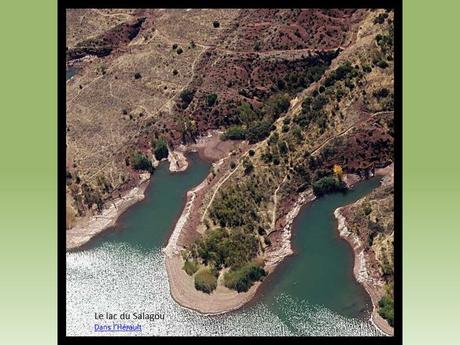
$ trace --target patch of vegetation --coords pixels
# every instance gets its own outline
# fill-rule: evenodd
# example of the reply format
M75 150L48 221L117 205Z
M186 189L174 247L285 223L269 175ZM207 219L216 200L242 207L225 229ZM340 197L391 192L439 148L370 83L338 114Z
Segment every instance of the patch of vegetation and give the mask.
M176 51L177 54L179 55L183 53L183 49L179 47Z
M386 88L381 88L373 92L373 96L379 99L381 98L385 98L386 97L390 94L390 90Z
M286 94L276 94L268 99L264 106L263 111L266 117L274 121L279 118L280 115L288 110L290 105L290 97Z
M344 191L347 189L345 184L336 177L334 176L326 176L321 178L314 182L313 183L313 191L316 196L321 196L325 194L335 192Z
M185 260L183 267L183 269L187 274L191 276L197 272L199 268L199 264L195 261L191 260Z
M214 290L216 289L217 285L217 278L210 269L206 268L202 268L195 274L194 281L195 287L196 289L209 294Z
M243 161L243 166L245 175L247 175L251 173L254 169L254 165L252 164L251 160L246 157Z
M134 75L134 77L136 80L141 78L141 74L138 72L137 71Z
M167 158L169 153L167 144L164 138L160 138L156 140L152 140L152 148L154 152L155 157L158 161L164 158Z
M153 174L154 168L152 164L152 163L146 156L139 152L133 152L129 158L129 163L135 170L142 171L142 170L147 171Z
M196 259L202 261L204 265L210 265L218 270L224 267L239 267L254 258L258 254L259 243L256 237L251 233L240 228L229 230L221 228L217 228L208 231L204 236L193 243L191 250L191 255Z
M181 105L182 109L186 109L191 102L192 102L194 95L194 91L186 89L182 91L179 96L182 104Z
M240 126L231 126L224 132L223 137L224 140L244 140L246 137L246 130Z
M329 66L331 61L338 55L338 51L334 52L326 52L306 57L308 67L300 71L294 71L288 74L284 79L284 85L283 89L286 89L289 93L293 94L298 92L308 87L310 84L319 80ZM283 84L278 81L277 84L283 86Z
M207 106L212 107L216 102L218 97L217 94L213 93L209 94L208 93L206 100Z
M266 138L270 133L272 125L273 124L265 120L259 120L261 121L256 121L250 124L247 129L246 137L250 144L252 144L262 140Z
M99 192L95 190L89 185L83 182L82 187L83 200L87 207L91 209L93 205L96 205L96 207L99 212L102 210L103 204L102 198Z
M230 186L227 190L219 192L212 205L210 212L211 219L216 223L223 227L238 227L255 223L259 220L256 210L258 206L265 198L264 191L259 182L249 180L247 182Z
M235 290L239 292L243 292L248 291L251 286L257 281L262 279L266 274L265 270L259 265L254 262L250 262L236 269L232 269L224 274L224 282L225 286L231 289Z
M213 27L215 28L219 28L220 26L220 25L219 21L213 21Z
M357 76L359 74L359 70L352 66L350 62L347 61L331 72L329 75L325 80L324 85L327 87L334 85L337 81L344 80L349 77L353 78Z
M393 297L389 294L387 294L378 302L379 308L378 312L380 316L387 320L390 325L394 327L394 301Z
M375 16L374 23L375 24L382 24L384 23L386 18L388 18L388 13L383 13L379 14L376 18Z

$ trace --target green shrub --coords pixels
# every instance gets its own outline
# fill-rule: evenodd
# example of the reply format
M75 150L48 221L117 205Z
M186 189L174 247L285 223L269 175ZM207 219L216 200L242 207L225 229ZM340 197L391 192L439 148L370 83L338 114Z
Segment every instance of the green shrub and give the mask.
M251 173L254 169L254 165L252 164L251 160L246 157L243 161L244 174L245 173L247 175Z
M166 141L162 138L160 138L160 139L152 141L152 148L154 151L155 158L158 160L160 160L164 158L167 158L169 153Z
M386 97L390 94L390 90L386 88L381 88L373 92L373 96L379 99L381 98L385 98Z
M388 67L388 63L387 62L383 60L380 60L375 64L379 67L383 69L387 68Z
M193 243L191 251L192 256L203 261L205 265L209 264L219 269L223 266L227 267L240 266L249 261L257 255L259 243L256 237L251 233L247 233L241 228L229 230L218 228L216 229L208 230L204 236Z
M324 85L327 87L334 85L336 81L344 80L345 79L350 76L352 77L356 76L358 71L352 66L350 62L347 61L341 65L336 69L330 73L328 77L325 80Z
M184 262L183 269L187 274L191 276L198 271L199 267L198 263L194 261L187 260Z
M213 21L213 27L216 28L220 27L220 23L217 21Z
M129 158L129 162L133 169L138 170L144 170L153 173L154 169L153 165L149 159L139 152L134 152Z
M231 126L224 132L223 137L224 140L244 140L246 137L246 130L240 126Z
M239 292L243 292L248 291L253 284L255 282L262 279L266 274L265 270L254 262L250 262L236 269L232 269L224 274L224 282L225 286L231 289L235 290Z
M286 155L288 152L288 147L286 142L285 141L278 143L278 148L281 155Z
M329 193L346 190L346 188L345 184L336 177L334 176L326 176L322 178L321 178L313 183L313 191L315 195L320 196Z
M246 102L242 102L238 108L240 122L245 124L247 125L251 123L259 118L259 115L255 112L250 104Z
M217 285L217 277L212 273L210 269L206 268L201 268L196 274L194 278L195 287L196 289L209 294L214 290L216 289Z
M262 140L266 138L270 133L272 124L270 122L263 120L259 121L256 121L248 126L246 137L248 141L252 144Z
M179 55L183 53L183 49L179 47L176 51L177 54Z
M263 112L274 121L275 120L283 113L284 113L289 109L290 103L290 99L288 95L286 94L278 94L269 98L266 103L265 103Z
M215 103L217 99L217 94L213 93L207 95L207 105L210 107L212 107Z
M185 109L190 104L193 99L194 95L194 93L192 90L184 89L180 94L180 96L179 96L182 102L182 108Z
M379 309L378 311L380 315L381 316L388 321L388 323L392 326L394 326L394 302L393 297L387 294L379 301Z

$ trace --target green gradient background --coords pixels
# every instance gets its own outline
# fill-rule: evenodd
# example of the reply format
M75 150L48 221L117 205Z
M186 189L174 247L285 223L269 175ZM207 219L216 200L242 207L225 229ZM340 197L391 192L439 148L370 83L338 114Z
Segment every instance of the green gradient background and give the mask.
M1 233L0 246L0 344L55 344L57 331L56 278L56 194L57 116L56 29L57 11L55 2L45 1L9 2L3 0L0 4L0 30L2 49L0 56L0 229ZM424 2L413 0L404 2L404 264L404 341L408 345L439 344L458 344L457 327L460 320L458 294L460 290L460 228L458 224L460 162L459 158L460 118L458 108L459 53L458 40L460 6L453 1Z

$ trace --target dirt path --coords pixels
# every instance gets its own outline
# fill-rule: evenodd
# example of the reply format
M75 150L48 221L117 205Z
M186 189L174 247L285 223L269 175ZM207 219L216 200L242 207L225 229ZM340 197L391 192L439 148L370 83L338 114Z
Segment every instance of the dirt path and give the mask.
M238 169L242 164L242 161L240 161L240 162L225 178L221 181L220 181L215 190L208 204L204 210L203 214L201 218L201 221L202 223L207 213L208 209L212 203L220 188ZM244 154L243 156L240 158L243 158Z
M286 174L284 178L282 181L275 191L274 194L274 204L272 216L271 229L270 233L266 234L268 235L272 232L275 231L276 215L277 205L278 199L277 194L279 190L284 183L287 179L287 175Z

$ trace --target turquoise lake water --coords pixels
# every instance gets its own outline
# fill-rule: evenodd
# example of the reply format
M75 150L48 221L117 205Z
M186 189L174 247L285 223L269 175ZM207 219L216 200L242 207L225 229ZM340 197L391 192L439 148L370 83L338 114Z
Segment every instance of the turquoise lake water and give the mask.
M152 182L147 188L145 199L127 211L120 218L116 227L101 235L83 250L67 254L67 335L108 335L104 333L94 333L95 313L114 313L133 312L158 313L164 315L164 320L125 320L127 324L141 323L142 330L135 335L333 335L381 335L368 321L371 306L370 298L352 276L353 252L347 243L339 237L333 212L338 207L354 202L368 193L380 183L377 179L365 180L349 192L325 196L302 208L293 225L293 244L296 254L286 259L264 285L259 295L250 305L232 313L216 316L204 316L192 311L181 308L171 298L161 249L165 246L177 219L184 205L186 192L201 182L209 172L210 164L200 160L196 154L189 155L191 165L186 172L170 173L166 164L161 164L154 174ZM119 332L116 335L134 335Z

